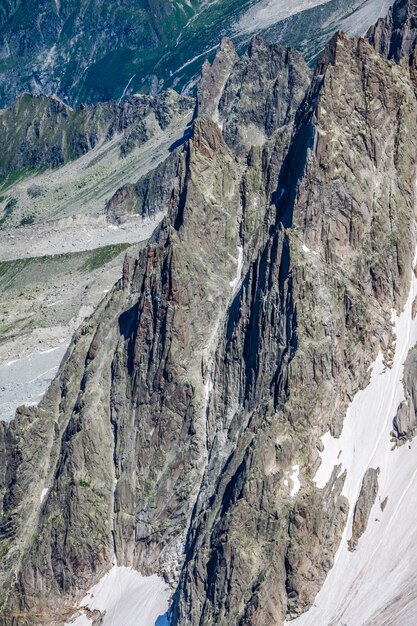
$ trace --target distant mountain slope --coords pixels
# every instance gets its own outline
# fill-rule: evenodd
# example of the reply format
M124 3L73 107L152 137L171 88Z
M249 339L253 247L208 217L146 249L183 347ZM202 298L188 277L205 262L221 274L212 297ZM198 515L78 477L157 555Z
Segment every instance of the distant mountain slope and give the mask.
M222 35L231 36L238 48L245 47L252 33L262 33L267 41L297 46L309 57L316 57L334 31L340 27L354 34L362 34L392 4L391 0L282 0L265 1L245 0L133 0L129 3L119 0L7 0L0 6L0 106L8 104L21 92L56 94L71 104L118 99L124 94L139 91L153 92L167 86L182 88L198 76L203 58L215 50Z

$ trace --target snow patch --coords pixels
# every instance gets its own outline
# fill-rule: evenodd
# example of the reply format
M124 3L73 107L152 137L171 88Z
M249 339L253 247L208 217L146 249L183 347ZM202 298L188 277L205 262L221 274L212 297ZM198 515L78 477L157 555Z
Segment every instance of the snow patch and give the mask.
M211 372L209 372L208 378L205 384L204 385L204 395L206 406L208 404L212 390L213 390L213 382Z
M92 626L93 623L91 619L87 617L85 613L82 613L79 615L73 620L67 623L66 626Z
M50 348L39 352L39 354L48 354L52 352L54 352L59 349L60 346L55 346L57 347ZM33 353L30 355L29 356L30 359L33 354L37 355L36 354L36 353Z
M296 496L300 489L301 485L299 478L299 472L300 468L298 464L292 466L291 471L288 478L284 479L284 484L287 488L291 486L290 491L290 495L292 498Z
M157 575L146 577L129 567L123 567L113 566L111 570L89 591L80 603L80 609L87 608L92 611L98 610L105 614L101 626L153 626L157 621L163 619L167 611L171 592L167 584ZM85 614L79 614L74 621L69 621L65 626L89 626L91 621L85 619Z
M299 491L301 486L299 478L299 465L294 465L292 468L292 472L290 476L290 480L292 481L292 485L293 485L290 493L291 497L295 497L295 496Z
M307 247L305 243L302 246L302 250L307 254L311 254L315 256L319 255L318 254L318 252L310 249L310 248Z
M341 437L337 440L328 433L322 438L324 449L321 455L322 462L314 478L319 489L326 484L335 466L341 465L341 471L348 470L342 494L348 498L350 506L348 521L332 569L309 611L291 622L291 626L314 626L318 624L376 624L380 626L392 624L406 607L408 623L417 623L417 552L415 548L417 537L417 441L392 450L390 439L393 419L404 396L402 380L405 360L409 351L417 342L417 318L412 319L412 304L417 292L417 281L413 275L411 288L404 311L400 316L393 314L396 337L395 357L392 368L384 367L382 354L378 355L372 370L371 381L367 388L357 393L347 412ZM347 551L347 541L351 535L353 511L359 494L364 474L368 468L380 468L378 497L372 510L367 528L354 552ZM383 512L380 505L387 496L387 501Z
M238 246L238 256L236 261L237 267L237 271L235 279L229 283L230 287L234 292L240 282L243 265L243 248L242 246Z
M48 488L44 488L41 493L40 498L40 499L41 504L44 500L48 492Z
M172 76L180 72L188 66L190 65L202 57L205 57L210 53L218 48L219 48L219 44L216 44L203 52L190 59L185 63L172 72Z
M135 78L136 74L132 75L124 89L122 94L118 102L119 107L121 103L126 94L127 91L130 85L134 78Z
M249 9L240 19L235 26L235 30L240 35L249 34L261 30L269 28L280 21L296 14L320 5L325 4L330 0L301 0L290 2L287 0L262 0Z

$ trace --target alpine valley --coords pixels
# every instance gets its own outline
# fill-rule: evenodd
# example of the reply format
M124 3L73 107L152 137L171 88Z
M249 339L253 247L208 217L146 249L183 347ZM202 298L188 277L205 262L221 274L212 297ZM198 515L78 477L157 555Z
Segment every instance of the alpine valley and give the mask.
M6 0L0 8L0 159L0 626L416 626L417 612L417 0L206 1Z

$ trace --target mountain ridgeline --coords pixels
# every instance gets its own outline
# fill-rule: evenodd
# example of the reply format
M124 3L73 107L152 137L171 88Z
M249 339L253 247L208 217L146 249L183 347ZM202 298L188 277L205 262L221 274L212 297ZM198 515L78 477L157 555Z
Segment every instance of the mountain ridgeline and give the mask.
M359 543L378 491L378 471L366 473L357 503L342 494L347 473L336 466L326 486L318 489L315 478L326 431L339 437L349 402L369 383L371 366L381 351L388 369L396 348L391 314L402 312L410 290L416 245L417 95L415 1L398 0L391 11L363 40L336 33L312 72L299 52L254 38L241 58L229 39L224 39L212 64L204 63L190 139L154 171L146 189L167 202L169 210L144 249L126 258L121 279L75 335L53 383L37 407L21 407L10 424L1 423L0 618L1 626L64 625L85 593L115 563L137 569L144 575L161 574L172 587L171 625L175 626L276 626L307 611L325 581L341 541L350 510L356 509L351 548ZM417 424L403 417L401 438L412 438ZM413 361L410 357L409 395L413 397Z
M264 0L129 0L99 0L2 0L0 8L0 107L9 105L21 93L57 95L72 106L111 100L139 92L154 95L165 88L192 89L198 77L203 59L210 54L212 58L222 36L232 37L240 52L246 48L251 35L261 32L269 42L298 46L309 59L317 57L337 27L358 35L392 4L392 0L297 0L272 6Z
M0 166L0 183L6 182L9 175L28 174L44 168L56 168L76 159L85 154L104 141L109 141L118 135L125 133L120 152L123 157L135 146L141 146L159 131L164 131L176 117L184 116L194 105L193 99L178 94L172 90L168 90L157 96L145 96L139 95L126 99L119 105L115 102L104 103L93 106L82 105L74 110L55 97L50 98L43 95L35 96L24 93L7 109L0 112L1 147Z

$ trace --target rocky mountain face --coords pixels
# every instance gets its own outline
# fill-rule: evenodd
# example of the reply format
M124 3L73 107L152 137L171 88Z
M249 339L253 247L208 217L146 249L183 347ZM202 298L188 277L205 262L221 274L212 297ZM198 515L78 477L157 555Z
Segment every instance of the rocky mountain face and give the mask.
M174 606L175 624L218 623L256 624L281 624L285 614L292 617L308 608L330 568L350 504L341 494L344 477L335 475L320 493L313 485L318 430L340 433L347 404L367 379L367 371L380 348L391 358L390 309L403 306L408 290L415 246L414 210L415 146L406 140L407 129L416 125L415 95L408 71L386 63L367 43L337 36L319 65L295 122L292 142L276 180L274 225L267 230L269 236L243 279L241 292L230 312L217 353L212 402L213 462L208 464L204 490L200 494L186 549L187 556ZM394 135L379 152L373 139L383 120ZM226 442L224 462L218 461L219 439ZM303 486L299 494L286 486L300 479ZM394 212L386 203L392 192L396 199ZM234 401L234 411L221 405L231 397ZM404 159L397 154L398 145L407 151ZM378 105L383 98L390 100L388 107ZM375 175L387 171L385 182ZM393 249L387 241L398 240Z
M71 109L56 97L22 95L11 107L0 112L0 288L2 295L0 309L0 419L11 420L20 403L37 403L55 374L73 333L112 286L120 274L125 250L130 245L147 240L167 209L176 153L185 139L195 106L195 100L169 90L156 96L134 96L115 102ZM122 202L125 186L135 191L134 202ZM159 176L152 172L160 162L165 162Z
M90 151L96 146L123 133L123 141L120 147L120 156L125 156L136 146L141 146L158 132L165 131L174 120L185 116L194 106L193 100L185 96L181 96L171 89L157 96L136 96L125 100L120 105L114 101L93 106L81 106L74 110L58 99L44 96L33 96L26 94L20 96L12 106L0 112L1 151L0 164L0 183L6 181L9 175L16 176L30 173L43 168L56 168L76 159Z
M399 63L403 57L408 58L414 53L416 45L417 27L417 17L414 4L408 0L403 0L400 2L396 2L389 11L386 17L379 20L376 25L372 26L368 33L368 37L374 47L383 55ZM414 54L412 59L414 63Z
M133 0L128 3L121 0L93 2L78 0L6 0L0 8L0 106L7 106L22 92L51 95L55 94L73 106L83 102L96 103L138 92L155 93L166 87L190 88L198 77L203 59L208 55L213 55L222 36L231 36L242 53L252 35L261 33L269 42L297 46L309 59L317 57L337 27L361 35L392 4L392 0L296 0L286 3L271 3L264 0L179 0L172 2L165 0Z
M411 19L416 2L398 0L391 13L364 40L336 34L312 73L299 53L255 38L242 58L225 38L212 64L204 63L190 137L138 184L123 187L106 207L114 222L155 196L168 211L144 249L126 257L122 277L74 337L57 376L38 407L20 407L13 423L1 423L0 620L1 625L64 624L84 610L76 604L114 563L165 577L173 591L171 625L272 626L307 612L333 564L350 512L354 515L348 547L353 551L361 542L379 493L380 468L370 466L361 478L357 498L349 499L343 492L349 471L336 464L328 481L320 489L315 479L325 432L340 437L349 403L369 384L373 362L381 352L386 370L392 367L396 346L391 317L403 310L409 294L416 248L417 113ZM396 423L401 442L415 435L414 351L406 356L405 403L399 407ZM65 106L55 103L65 123L70 114ZM92 624L106 617L83 612Z
M114 224L120 224L128 217L134 215L139 215L145 217L153 216L159 212L166 213L170 205L172 189L172 181L175 177L177 169L177 150L173 150L172 154L162 162L160 166L141 177L136 183L129 183L119 188L107 203L105 208L108 221ZM186 134L189 135L189 129L186 129Z

